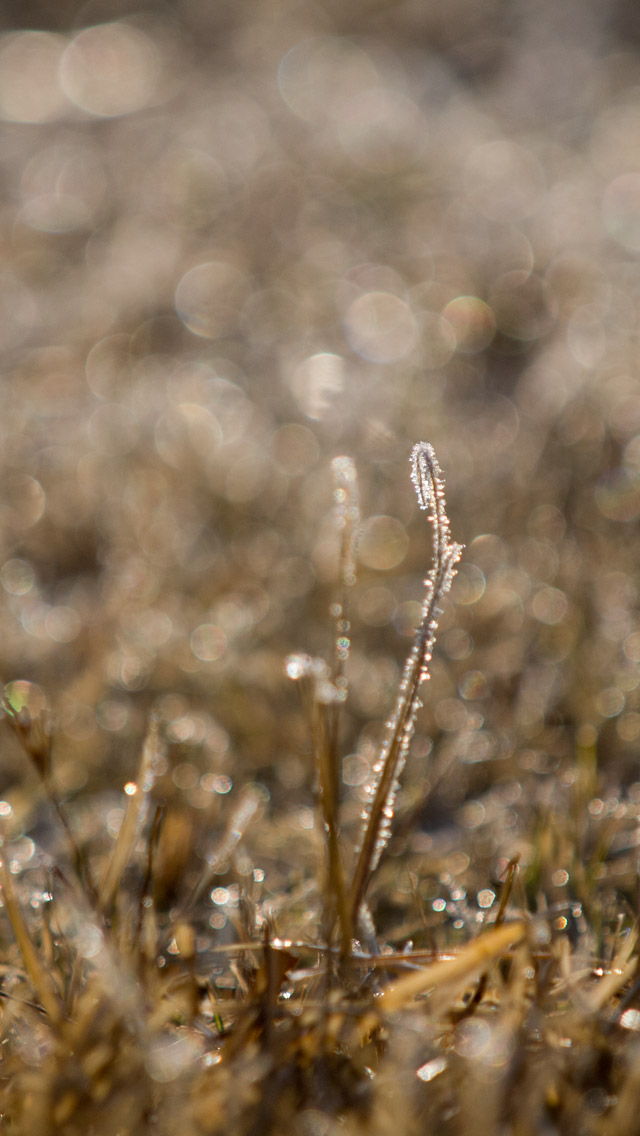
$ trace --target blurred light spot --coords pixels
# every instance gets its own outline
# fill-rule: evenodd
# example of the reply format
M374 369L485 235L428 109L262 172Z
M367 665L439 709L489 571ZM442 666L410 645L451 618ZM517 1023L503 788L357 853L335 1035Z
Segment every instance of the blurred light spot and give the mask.
M445 911L446 907L446 901L442 898L436 898L432 903L432 909L436 912L441 912Z
M222 430L217 419L211 411L206 407L196 403L181 403L178 408L180 415L187 425L189 445L193 450L204 458L209 457L213 451L222 441Z
M640 172L629 172L614 178L607 187L603 195L602 212L604 225L608 233L623 247L632 251L640 251Z
M627 1009L620 1015L620 1026L625 1029L635 1031L640 1031L640 1010L634 1009Z
M418 331L415 318L407 303L398 297L387 292L369 292L361 296L350 305L344 320L345 335L352 349L363 358L376 363L389 363L403 358L411 352L418 340Z
M496 897L495 892L490 889L484 889L477 893L478 906L483 909L487 909L491 907L494 902Z
M540 207L545 191L545 178L541 164L532 153L520 145L508 141L498 140L480 145L473 150L466 165L465 176L467 194L477 209L490 219L501 222L515 222L530 216Z
M109 809L106 819L107 833L115 839L123 825L124 815L124 809Z
M563 592L553 587L543 587L534 596L532 602L532 611L536 619L547 625L554 625L560 622L566 614L568 609L568 600Z
M21 529L30 527L36 524L44 514L46 502L46 495L40 483L33 477L23 474L17 474L7 478L3 486L3 500L11 511L11 523Z
M189 403L182 403L179 407L171 408L157 420L154 432L155 449L166 464L181 468L189 454L193 451L204 459L209 459L222 440L222 431L218 421L207 407Z
M457 660L462 660L469 657L473 650L474 643L468 632L461 628L454 628L445 633L441 640L444 649L449 658Z
M79 616L74 609L65 605L56 605L50 609L46 616L45 627L47 635L54 641L60 643L67 643L73 641L79 634L82 624Z
M388 571L398 566L405 558L409 545L409 539L403 524L393 517L385 515L376 515L364 522L358 551L359 560L368 567L381 571Z
M336 299L339 309L344 310L356 299L364 294L376 292L389 293L396 295L403 295L405 291L405 284L400 274L388 265L366 261L352 266L337 282L336 289Z
M294 477L298 476L306 472L316 464L319 456L319 446L314 434L308 429L300 425L288 423L282 426L273 434L271 442L272 455L276 464L284 473Z
M363 92L342 104L337 121L338 139L345 153L359 166L382 175L392 173L411 163L418 161L426 146L428 134L427 125L419 109L408 97L397 91L379 86Z
M227 776L218 774L208 773L203 775L200 781L201 786L208 792L215 792L221 795L225 795L230 792L233 786L232 780Z
M496 737L488 731L480 728L483 723L483 716L475 713L469 722L461 724L455 748L460 760L467 765L491 760L496 757L498 747ZM502 822L505 828L511 827L517 819L516 814L512 811L503 813Z
M20 596L28 593L33 587L35 583L35 574L31 566L25 561L17 558L6 561L0 570L0 582L7 593Z
M318 353L307 358L297 366L289 381L292 392L302 412L312 419L321 419L330 407L333 397L343 390L345 383L345 363L341 356L329 353Z
M22 837L20 840L10 846L10 851L12 862L16 862L20 869L33 858L35 851L35 842L29 837Z
M175 306L178 315L188 329L196 335L206 338L216 338L233 332L237 325L240 311L249 293L249 283L246 276L233 264L221 261L208 261L195 266L185 273L178 284L175 294Z
M625 697L621 690L616 687L608 687L598 693L595 700L596 709L599 714L606 718L612 718L621 713L624 708L625 702Z
M105 400L112 400L119 387L128 379L130 338L127 334L113 334L100 339L91 349L86 359L85 370L87 382L92 392L99 398Z
M154 648L158 648L168 641L173 631L173 623L171 619L165 612L152 608L148 608L136 611L127 612L127 630L133 640L144 645Z
M315 1108L304 1108L299 1114L295 1129L297 1136L335 1136L338 1129L338 1124L334 1122L328 1113ZM364 1066L363 1074L367 1076L369 1072Z
M455 1029L453 1049L461 1057L474 1060L485 1056L491 1042L492 1032L491 1026L486 1022L479 1019L470 1019L460 1023Z
M399 634L408 637L413 637L420 622L422 614L422 604L416 600L408 600L396 606L393 616L393 625Z
M9 817L13 815L13 810L11 805L6 801L2 800L0 803L0 817L5 818Z
M314 827L314 810L308 807L302 807L296 813L299 826L304 830L312 830Z
M453 329L456 340L457 350L466 354L475 354L485 349L493 338L496 328L495 317L491 309L485 302L474 296L460 296L446 304L441 315Z
M489 691L489 686L485 675L480 670L472 670L465 673L461 678L458 684L458 688L461 695L465 700L471 700L485 698Z
M295 653L287 656L285 660L285 672L289 678L294 681L298 681L313 674L312 667L313 661L309 655L302 653Z
M138 439L138 427L135 417L127 407L119 403L107 403L98 407L91 416L88 427L89 438L97 450L104 455L113 456L124 455L133 449Z
M342 779L344 783L349 786L358 786L364 784L368 779L370 775L370 763L363 755L355 753L344 758L342 762Z
M277 75L278 87L282 98L292 112L310 122L319 122L333 115L337 107L378 82L377 71L366 53L352 41L330 36L319 36L302 41L289 50L280 63Z
M114 699L106 699L96 708L96 719L100 727L111 732L117 732L123 729L127 724L129 720L129 708L127 703L123 701Z
M568 348L573 356L580 365L588 369L596 366L604 356L607 348L606 333L602 322L600 309L595 305L585 305L576 309L568 319L566 334Z
M213 903L219 906L225 906L229 901L230 896L228 889L223 887L217 887L209 894Z
M442 729L449 732L453 732L464 729L469 723L469 709L458 698L445 698L438 703L434 711L437 724Z
M636 712L628 712L620 716L617 722L616 728L619 736L623 741L631 743L636 742L640 737L640 715Z
M418 1078L425 1082L430 1082L447 1068L447 1061L445 1057L441 1056L429 1061L417 1070L416 1074Z
M25 123L41 123L50 121L60 116L69 105L58 83L58 65L67 42L63 36L41 31L24 31L3 37L0 41L0 116L6 120Z
M170 743L182 743L189 742L194 738L195 728L195 721L191 715L185 714L170 721L167 726L167 738Z
M39 317L38 307L33 292L15 275L10 271L5 271L0 277L0 348L5 349L15 346L23 341L26 335L37 325Z
M595 490L595 501L601 513L607 518L615 521L624 522L634 520L640 513L640 475L621 467L606 472L597 483Z
M65 233L88 225L91 220L91 214L82 201L77 197L60 193L53 193L31 198L20 213L20 219L31 228L41 232L54 233Z
M485 806L479 800L473 800L465 803L460 812L460 819L461 823L465 828L472 829L478 827L484 822L486 814Z
M628 659L633 662L640 662L640 632L634 632L629 634L624 641L624 652Z
M557 869L552 873L551 880L554 887L565 887L569 880L569 873L563 869Z
M460 567L452 586L452 596L455 603L467 606L474 604L484 595L486 588L486 578L481 569L474 564L464 564Z
M159 61L157 52L151 40L140 30L130 25L116 22L97 25L80 31L68 45L60 62L59 77L62 90L80 109L100 117L112 117L131 113L146 105L153 97L159 74Z
M173 770L171 775L173 783L181 790L186 791L193 789L199 783L199 773L197 768L192 762L180 762Z
M151 1078L161 1084L173 1082L202 1056L203 1043L192 1034L177 1036L168 1033L149 1045L146 1053L145 1062L146 1068Z
M444 317L428 311L423 311L420 315L420 365L427 370L436 370L444 366L452 357L456 349L457 341L454 329Z
M224 633L217 625L206 623L197 627L193 632L190 638L191 649L196 657L206 662L215 661L222 657L226 649L227 641Z
M74 937L74 944L80 956L86 959L92 959L99 955L103 945L103 937L101 932L97 926L89 923L84 923L78 930L77 934Z
M78 146L63 143L38 152L25 169L21 182L21 188L24 205L20 213L20 219L32 228L43 232L62 233L90 225L102 202L106 187L106 177L102 164L88 145Z
M20 712L24 707L32 718L36 717L48 708L47 700L44 692L40 686L25 680L15 680L4 686L4 695L15 712Z

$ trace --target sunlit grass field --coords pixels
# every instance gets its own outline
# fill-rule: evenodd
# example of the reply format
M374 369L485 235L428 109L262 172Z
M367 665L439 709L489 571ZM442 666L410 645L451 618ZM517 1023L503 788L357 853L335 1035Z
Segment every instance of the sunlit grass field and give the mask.
M0 1131L22 1136L278 1136L423 1136L612 1136L640 1133L640 948L639 944L640 552L640 20L622 3L460 0L224 2L0 3L0 342L2 397L0 420Z

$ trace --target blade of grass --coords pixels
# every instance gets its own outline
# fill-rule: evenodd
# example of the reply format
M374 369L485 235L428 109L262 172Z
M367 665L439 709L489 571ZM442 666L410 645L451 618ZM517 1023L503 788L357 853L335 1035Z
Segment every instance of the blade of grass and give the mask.
M59 1023L62 1018L61 1004L50 971L44 964L28 930L16 895L12 877L3 856L0 859L0 887L5 908L28 976L44 1010L53 1024Z
M100 887L98 897L98 909L104 913L113 903L124 871L134 850L145 815L150 792L154 779L154 768L162 751L163 745L159 731L159 720L152 716L143 745L138 773L137 782L131 782L124 788L128 796L128 804L118 837Z
M461 546L451 540L449 519L447 515L443 480L434 450L428 443L421 442L414 447L411 457L412 479L420 508L427 511L433 530L433 566L425 581L425 596L420 624L416 632L413 648L406 662L394 712L388 726L388 736L374 768L374 778L370 788L370 803L363 813L363 824L349 898L351 922L356 923L372 875L389 840L396 794L414 729L416 717L421 705L419 689L429 676L429 665L434 647L442 598L449 591L462 550Z
M54 719L48 710L41 710L33 716L26 705L16 710L6 688L0 697L0 710L17 737L40 777L44 790L65 834L68 843L73 864L79 880L91 899L95 899L95 889L84 853L77 842L65 809L54 786L52 775L52 756L54 737Z
M484 968L522 940L526 931L526 923L516 922L487 932L471 942L455 958L437 962L419 971L407 975L386 989L376 1002L376 1006L391 1013L403 1008L418 995L430 990L457 987L472 980L478 971Z

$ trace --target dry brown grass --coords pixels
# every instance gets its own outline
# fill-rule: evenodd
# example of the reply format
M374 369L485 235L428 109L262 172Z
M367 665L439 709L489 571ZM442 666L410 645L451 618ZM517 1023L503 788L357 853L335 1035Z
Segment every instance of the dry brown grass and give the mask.
M0 4L0 248L0 680L4 693L0 779L3 908L0 912L0 1129L12 1133L330 1134L341 1132L610 1136L638 1130L638 948L640 429L636 318L640 301L637 17L618 0L550 5L471 0L201 2L33 1ZM406 455L419 437L432 440L445 471L453 535L467 546L442 614L429 684L406 754L401 743L417 692L410 674L399 735L386 731L421 612L421 582L429 564L406 476ZM406 756L389 843L373 866L389 791ZM303 651L314 663L298 688L285 678L284 659ZM374 761L387 753L386 773L363 833Z

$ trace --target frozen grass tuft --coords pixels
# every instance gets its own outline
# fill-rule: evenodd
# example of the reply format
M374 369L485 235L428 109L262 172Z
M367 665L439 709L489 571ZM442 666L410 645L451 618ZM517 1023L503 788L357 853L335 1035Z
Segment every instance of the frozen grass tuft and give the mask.
M41 710L34 717L7 687L3 716L30 759L44 792L43 800L64 838L57 853L40 855L41 891L23 871L20 829L5 801L0 882L3 908L1 1130L17 1134L164 1134L246 1136L283 1132L420 1133L634 1132L640 960L634 914L611 900L607 848L593 841L594 808L577 776L571 816L550 801L543 824L527 833L535 851L525 878L519 876L517 855L504 868L502 883L480 876L481 856L472 832L457 851L469 867L467 888L431 856L410 851L386 858L400 776L410 748L442 608L462 550L450 535L442 475L432 447L421 442L412 453L412 481L433 528L433 553L420 620L374 775L359 837L342 815L339 740L348 673L348 590L353 586L359 516L354 468L345 458L334 464L341 545L338 599L331 606L336 635L334 666L302 654L288 657L285 671L302 685L313 748L320 823L293 834L285 816L267 812L268 794L258 783L239 787L220 812L216 837L201 831L195 813L171 811L161 787L167 768L167 726L157 714L151 718L135 778L125 784L118 830L110 851L79 820L80 801L68 812L56 783L54 721ZM582 871L553 869L566 836L591 851ZM288 860L279 888L262 889L265 861ZM448 898L424 902L435 875ZM365 893L376 874L376 909L372 916ZM565 900L556 896L572 879L573 894Z

